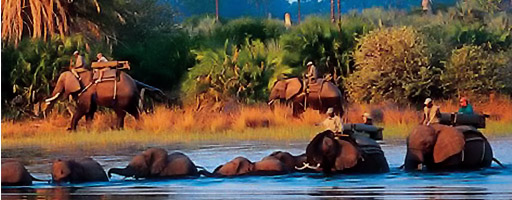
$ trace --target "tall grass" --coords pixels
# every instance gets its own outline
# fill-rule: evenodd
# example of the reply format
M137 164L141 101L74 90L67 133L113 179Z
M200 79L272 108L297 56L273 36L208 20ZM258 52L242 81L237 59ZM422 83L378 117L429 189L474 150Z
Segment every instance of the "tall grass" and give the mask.
M78 132L70 132L64 131L69 125L69 116L54 114L43 120L7 121L1 121L2 148L35 147L51 150L65 147L86 149L105 148L119 148L132 145L144 145L201 142L223 142L248 140L267 141L307 141L323 128L314 125L326 117L314 110L308 110L299 118L293 118L291 108L284 106L277 106L272 110L265 105L236 105L221 112L201 111L197 112L191 108L175 108L157 107L153 114L144 114L141 121L137 121L130 117L126 117L126 128L121 131L113 130L112 126L115 122L115 115L110 111L98 113L91 124L86 124L84 120L80 121ZM421 111L410 107L399 107L389 102L377 105L354 104L350 106L344 118L344 122L351 123L362 123L362 113L367 112L372 114L377 125L384 128L384 138L405 138L421 119ZM499 136L512 133L512 100L504 98L499 98L483 103L475 102L474 107L477 112L485 113L491 116L487 122L487 128L482 131L488 135ZM441 107L441 112L455 112L458 108L456 101L444 101L435 103Z

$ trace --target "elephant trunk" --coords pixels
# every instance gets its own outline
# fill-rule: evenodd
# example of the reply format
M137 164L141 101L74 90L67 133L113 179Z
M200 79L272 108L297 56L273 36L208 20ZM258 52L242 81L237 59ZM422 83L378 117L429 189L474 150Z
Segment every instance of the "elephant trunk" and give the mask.
M407 171L422 170L423 163L423 159L421 153L418 157L418 155L411 152L407 152L405 159L404 165L404 169Z
M112 174L116 174L127 177L132 177L136 175L136 170L129 166L125 168L111 168L108 172L108 177L111 178L112 176Z

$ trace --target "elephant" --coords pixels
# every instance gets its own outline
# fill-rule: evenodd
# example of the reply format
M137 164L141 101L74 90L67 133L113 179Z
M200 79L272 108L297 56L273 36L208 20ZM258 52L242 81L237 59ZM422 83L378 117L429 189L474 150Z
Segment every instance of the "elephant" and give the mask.
M100 164L96 161L91 158L83 158L75 160L73 159L66 160L58 159L53 161L52 170L52 178L53 182L58 183L67 182L72 183L95 182L105 182L109 180L104 170Z
M168 155L166 150L159 148L149 148L140 154L135 156L128 165L126 168L111 168L108 172L108 176L111 177L113 173L127 177L133 177L137 179L142 178L170 178L191 177L195 177L199 176L201 172L196 169L198 168L203 169L197 166L191 161L189 157L184 154L179 152L175 152Z
M296 171L296 168L301 167L306 160L306 153L296 156L293 155L288 152L278 151L276 151L265 157L261 160L276 159L280 161L284 164L286 171L293 172L291 171Z
M269 101L268 103L271 107L276 100L283 101L292 105L294 116L298 116L305 109L304 104L306 104L306 107L310 107L323 113L325 113L330 106L338 116L343 116L343 95L336 85L329 81L318 80L316 84L310 85L310 92L307 96L303 93L304 89L303 81L298 78L290 78L288 79L280 80L274 83L269 96Z
M482 133L473 127L467 126L462 126L454 127L438 124L434 124L429 126L421 125L414 128L407 139L407 152L404 163L404 169L408 171L415 170L422 170L424 165L427 170L443 170L466 169L476 169L490 167L491 163L494 159L492 149L489 143Z
M203 175L210 177L230 177L237 176L260 175L279 175L288 173L285 164L279 160L275 158L268 158L254 163L244 157L237 157L232 160L224 164L219 166L215 169L213 173L206 173Z
M22 163L16 160L9 160L2 163L1 168L2 173L1 180L1 185L4 186L30 186L32 185L32 181L44 181L46 180L37 179L32 176L25 167Z
M326 174L339 173L347 174L356 173L382 173L389 172L389 166L381 147L372 139L362 136L357 135L353 136L345 136L335 137L334 131L326 130L316 135L307 146L306 151L306 161L298 170L307 169L312 169Z
M114 110L117 116L117 123L116 127L120 129L124 128L124 119L127 112L132 115L135 119L139 119L139 112L138 108L139 100L139 95L136 83L129 75L122 71L117 72L115 82L111 80L109 81L96 82L93 78L93 71L85 71L79 73L80 79L77 79L69 70L61 74L58 79L51 98L46 99L46 103L51 104L46 108L50 110L53 104L58 98L62 96L66 98L70 95L76 100L77 104L75 112L73 115L70 126L67 130L76 130L79 121L85 114L86 121L90 122L93 118L95 112L98 106L103 106L111 108Z

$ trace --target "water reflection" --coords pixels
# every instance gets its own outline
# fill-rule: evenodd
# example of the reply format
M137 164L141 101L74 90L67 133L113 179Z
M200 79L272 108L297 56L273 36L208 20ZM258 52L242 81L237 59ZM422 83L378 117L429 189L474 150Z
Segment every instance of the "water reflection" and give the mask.
M376 199L512 199L512 157L507 155L512 149L512 138L500 138L490 142L492 143L495 157L499 158L508 168L502 169L493 164L493 168L468 172L407 173L397 169L403 162L405 151L405 145L400 142L382 145L391 168L391 173L374 175L343 175L325 176L321 174L309 174L295 173L286 175L265 177L212 178L161 180L154 181L148 180L124 180L119 177L115 177L107 183L67 184L59 187L45 183L37 182L33 187L2 187L2 199L159 199L230 199L234 198L257 199L316 199L353 198ZM212 170L218 165L238 156L244 156L254 161L258 160L276 150L284 150L296 154L302 153L307 143L277 144L249 143L224 145L212 144L192 146L178 145L167 148L169 152L178 149L188 155L196 164ZM49 178L49 161L60 156L72 157L77 155L71 153L51 154L36 153L23 154L24 149L13 151L2 151L3 157L19 156L24 160L31 161L27 168L35 176L39 178ZM94 152L91 156L102 164L105 169L125 166L132 156L141 150L138 148L115 152Z

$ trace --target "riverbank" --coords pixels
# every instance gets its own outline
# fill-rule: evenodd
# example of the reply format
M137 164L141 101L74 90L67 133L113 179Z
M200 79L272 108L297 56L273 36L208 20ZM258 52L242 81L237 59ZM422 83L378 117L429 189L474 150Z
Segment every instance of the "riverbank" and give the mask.
M222 112L208 110L196 111L191 108L175 108L157 107L152 114L144 114L141 121L136 121L131 117L126 117L126 128L120 131L112 130L112 125L115 120L115 115L110 112L99 112L92 123L87 126L82 119L77 132L69 132L65 130L69 123L69 116L57 114L52 114L46 119L15 121L2 121L2 149L33 147L51 151L65 149L78 149L89 150L109 148L116 149L131 146L166 145L180 143L256 141L288 142L307 141L323 128L314 125L326 117L314 110L308 110L299 118L292 117L291 109L283 106L277 106L273 111L264 105L247 106L243 105L225 106ZM355 123L360 123L362 113L369 112L374 116L378 126L384 127L384 139L404 139L419 122L421 113L412 108L400 108L391 104L380 105L351 105L346 115L346 122ZM487 128L482 130L488 137L501 136L512 134L512 102L507 100L497 100L491 103L483 103L475 105L475 110L492 115L487 121ZM439 103L442 113L457 110L456 104L449 102Z

